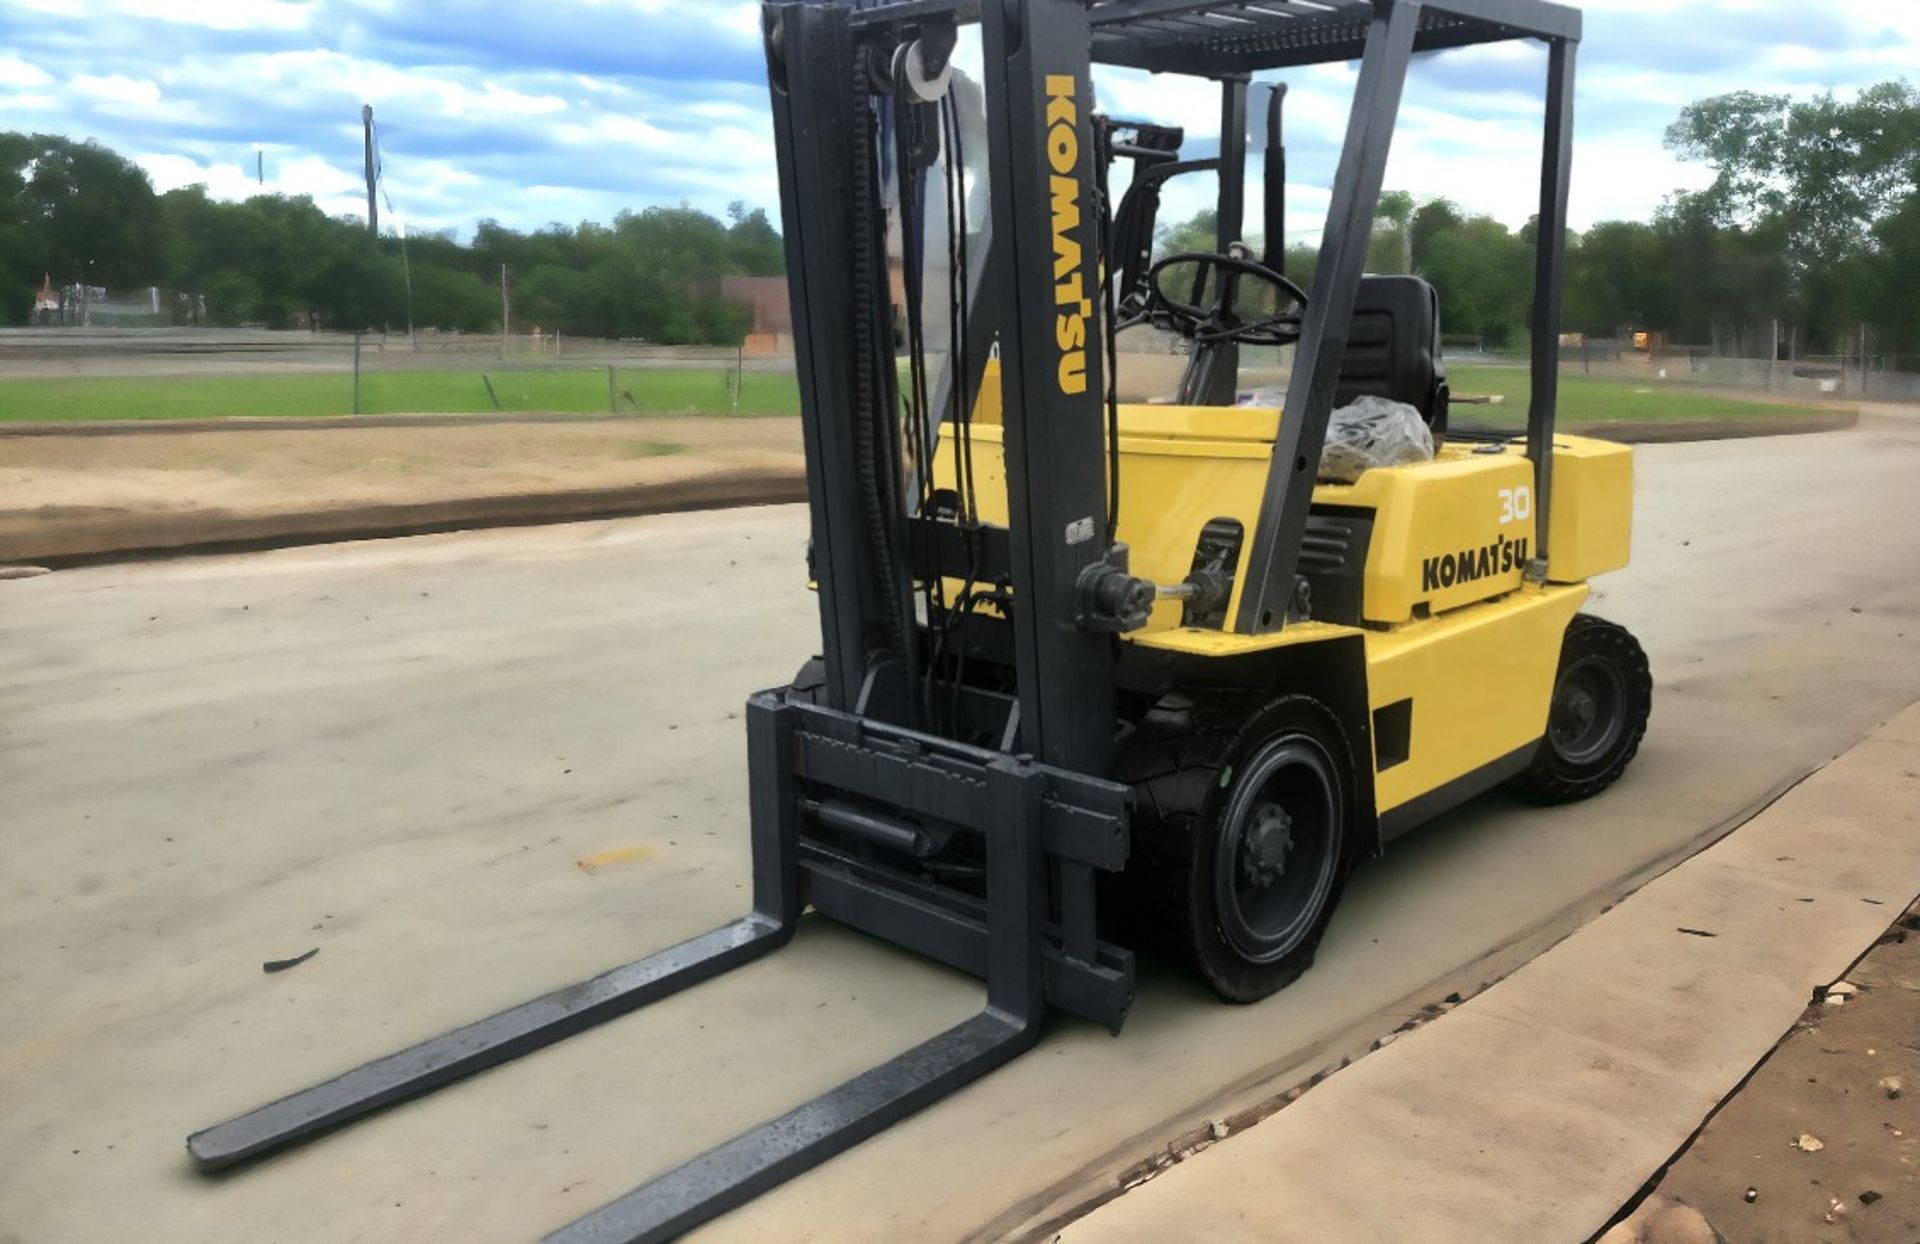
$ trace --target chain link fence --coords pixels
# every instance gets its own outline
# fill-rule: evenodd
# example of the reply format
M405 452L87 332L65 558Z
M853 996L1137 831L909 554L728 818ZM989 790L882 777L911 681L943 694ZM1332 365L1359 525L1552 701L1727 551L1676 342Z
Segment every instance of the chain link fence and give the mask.
M666 414L790 415L798 413L798 392L791 355L566 337L552 333L503 335L354 333L77 325L0 330L0 419L82 420L439 414L546 413L618 416Z

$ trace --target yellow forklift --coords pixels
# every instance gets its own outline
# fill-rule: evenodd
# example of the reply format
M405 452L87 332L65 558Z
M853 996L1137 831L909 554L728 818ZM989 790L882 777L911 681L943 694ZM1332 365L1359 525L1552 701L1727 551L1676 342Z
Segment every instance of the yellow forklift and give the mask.
M236 1166L632 1010L781 946L811 910L985 979L985 1006L976 1017L646 1184L548 1237L569 1243L669 1239L811 1167L1031 1048L1051 1007L1119 1029L1132 1001L1135 948L1181 960L1232 1003L1266 998L1309 967L1352 867L1419 823L1501 783L1548 802L1589 797L1619 777L1643 737L1652 695L1646 656L1626 630L1582 613L1589 578L1627 564L1632 498L1630 450L1556 432L1557 347L1579 13L1543 0L883 0L877 3L767 3L764 24L798 362L822 651L791 684L748 701L753 911L707 934L357 1069L188 1138L201 1170ZM1544 44L1546 78L1530 405L1524 434L1453 424L1439 342L1442 295L1416 276L1363 272L1400 98L1413 56L1506 40ZM1287 277L1282 90L1264 78L1264 257L1242 243L1254 75L1349 61L1360 69L1311 288ZM1100 114L1093 65L1196 76L1219 87L1218 150L1185 154L1181 128ZM1216 185L1217 249L1155 256L1152 243L1161 188L1185 175ZM1185 367L1168 401L1121 402L1115 338L1133 332L1175 336ZM1254 355L1286 382L1275 394L1246 391ZM954 67L978 52L979 86Z

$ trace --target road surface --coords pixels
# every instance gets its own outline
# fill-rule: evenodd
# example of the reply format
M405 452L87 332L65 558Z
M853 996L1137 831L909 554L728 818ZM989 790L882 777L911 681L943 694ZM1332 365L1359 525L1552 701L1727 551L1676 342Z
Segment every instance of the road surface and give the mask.
M976 983L812 920L788 949L726 978L284 1156L211 1182L189 1172L184 1134L356 1063L722 923L746 904L743 696L784 679L815 647L798 506L369 543L61 573L0 585L0 792L0 1240L525 1241L966 1016L980 1004ZM1601 582L1593 608L1643 635L1657 676L1653 729L1631 773L1601 800L1549 812L1491 795L1411 837L1357 876L1313 971L1294 988L1253 1008L1225 1008L1151 962L1123 1036L1057 1018L1031 1056L709 1228L704 1239L954 1239L1028 1232L1084 1202L1182 1131L1267 1098L1367 1044L1424 1001L1498 977L1920 696L1920 420L1877 415L1849 433L1642 449L1634 567ZM317 948L312 961L270 976L260 964Z

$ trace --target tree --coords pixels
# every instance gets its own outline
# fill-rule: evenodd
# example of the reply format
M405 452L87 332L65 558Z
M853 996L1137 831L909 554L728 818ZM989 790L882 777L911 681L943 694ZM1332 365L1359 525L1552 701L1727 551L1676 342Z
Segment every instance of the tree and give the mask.
M1435 236L1459 229L1464 219L1455 204L1443 197L1423 203L1413 212L1408 225L1411 256L1411 270L1417 273L1422 271L1431 254L1431 247Z
M0 132L0 323L25 322L44 272L60 286L77 279L108 286L154 285L203 294L213 323L357 329L404 323L406 300L398 238L374 238L356 216L330 217L308 198L261 194L241 202L216 201L199 185L156 196L142 170L104 147L53 136ZM407 241L414 280L414 318L419 327L490 333L499 329L498 272L503 263L515 274L517 319L574 335L638 336L658 341L738 344L750 326L750 314L720 300L718 278L730 275L773 276L785 271L784 243L766 212L737 201L724 222L684 204L623 213L611 224L552 225L527 233L484 219L465 246L448 234L416 233Z
M1370 272L1403 274L1413 271L1411 239L1411 225L1415 214L1416 200L1412 194L1404 191L1385 191L1379 198L1369 249L1367 267Z
M1899 224L1920 192L1920 93L1903 80L1873 85L1846 102L1829 93L1796 103L1787 96L1737 92L1705 99L1687 107L1666 134L1667 145L1685 158L1703 161L1715 171L1714 183L1700 195L1679 197L1663 215L1695 242L1674 278L1683 290L1702 282L1697 307L1719 316L1781 316L1806 325L1809 339L1845 349L1857 324L1873 316L1892 316L1894 336L1905 340L1898 300L1889 305L1876 275L1901 236ZM1719 261L1710 268L1701 258L1707 250Z
M1215 208L1203 208L1187 221L1172 225L1162 222L1156 226L1156 258L1176 253L1189 252L1215 253L1218 247L1218 214Z

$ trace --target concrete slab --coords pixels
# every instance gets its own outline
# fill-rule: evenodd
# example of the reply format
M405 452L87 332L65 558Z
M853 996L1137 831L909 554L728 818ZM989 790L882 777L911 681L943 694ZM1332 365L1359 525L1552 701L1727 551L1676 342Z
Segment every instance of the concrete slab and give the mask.
M1156 1239L1351 1241L1583 1240L1597 1233L1800 1017L1814 989L1840 977L1920 889L1920 836L1912 832L1920 795L1920 712L1912 707L1723 841L1668 873L1483 994L1307 1092L1295 1103L1113 1200L1063 1232L1066 1243Z
M977 985L832 927L806 927L792 948L724 980L220 1182L192 1176L179 1143L186 1132L364 1059L657 948L737 914L746 892L742 696L786 677L815 644L802 567L804 512L786 508L385 542L58 574L0 585L0 844L0 1229L22 1239L526 1240L946 1025L979 1005ZM1095 1195L1173 1136L1258 1101L1369 1042L1426 1000L1500 976L1920 695L1919 423L1866 421L1853 433L1643 450L1635 568L1603 583L1594 608L1644 635L1659 681L1652 735L1627 780L1599 801L1551 812L1492 796L1411 837L1356 879L1313 973L1267 1004L1228 1010L1151 963L1123 1036L1057 1020L1038 1050L985 1082L716 1224L707 1239L950 1239L1018 1234ZM321 946L319 957L287 973L263 975L260 962ZM635 854L588 874L576 861L621 849Z

